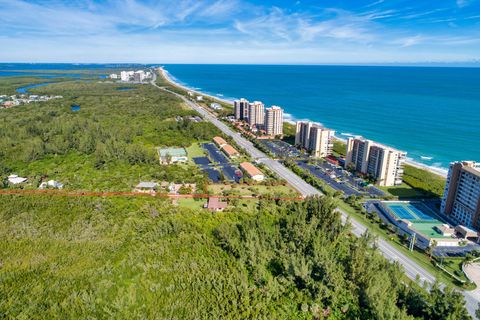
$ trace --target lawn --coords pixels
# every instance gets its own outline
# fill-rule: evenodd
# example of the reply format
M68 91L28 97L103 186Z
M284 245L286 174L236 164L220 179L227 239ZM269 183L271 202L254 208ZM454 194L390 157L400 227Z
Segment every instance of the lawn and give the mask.
M205 204L206 204L206 200L204 199L184 198L180 198L175 200L180 207L192 209L194 210L203 209Z
M208 190L213 194L218 195L227 194L247 196L266 195L272 195L270 194L292 197L298 197L298 193L290 186L282 186L284 185L276 186L252 185L253 186L245 185L231 185L217 184L213 184L208 186Z
M391 194L392 196L396 196L400 199L407 198L423 198L429 196L429 193L419 189L411 187L411 186L405 183L402 183L402 184L398 186L384 187L377 187L380 189Z

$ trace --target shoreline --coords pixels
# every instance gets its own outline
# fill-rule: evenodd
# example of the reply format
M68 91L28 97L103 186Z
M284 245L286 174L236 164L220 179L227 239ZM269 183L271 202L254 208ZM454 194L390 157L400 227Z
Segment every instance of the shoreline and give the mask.
M165 79L172 84L184 90L190 91L194 93L208 97L212 99L217 100L230 105L233 106L233 101L221 98L215 96L189 87L180 83L174 79L164 67L159 67L160 72ZM448 169L430 166L407 158L406 160L406 164L410 165L416 168L425 170L429 172L445 178L447 177ZM346 142L346 140L335 135L335 139ZM294 120L288 121L287 119L286 123L295 124Z

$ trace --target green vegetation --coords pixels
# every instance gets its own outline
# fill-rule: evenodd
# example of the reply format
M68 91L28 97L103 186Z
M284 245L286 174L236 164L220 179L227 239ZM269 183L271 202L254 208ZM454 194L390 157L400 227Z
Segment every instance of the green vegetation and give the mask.
M346 145L343 141L336 139L338 140L334 140L333 153L334 156L340 157L340 156L344 157L346 154Z
M282 140L293 145L294 143L295 145L296 126L293 124L292 123L284 122L283 126L283 130L284 136Z
M414 188L409 185L405 183L402 183L402 184L398 186L384 187L377 187L382 190L387 192L394 196L395 196L401 199L406 198L423 198L428 197L431 195L430 194L420 189Z
M336 205L331 199L310 199L303 203L262 201L256 209L250 206L246 212L243 205L227 213L212 213L201 210L174 207L168 201L154 198L71 198L40 196L2 196L0 203L0 296L0 313L8 318L44 319L49 318L170 318L193 319L297 318L312 319L330 318L339 319L409 319L409 315L429 319L468 319L461 294L448 289L444 293L435 287L431 294L404 279L398 265L388 263L371 245L371 234L358 239L350 235L348 226L343 226L337 213L333 211Z
M172 95L161 91L149 85L135 85L135 90L127 91L115 90L121 85L99 82L69 81L32 89L32 93L40 94L61 95L65 98L42 103L18 106L10 109L0 110L0 176L4 177L8 174L15 173L28 177L31 183L28 187L36 188L40 180L48 177L65 183L66 188L110 190L129 190L141 180L165 180L179 182L201 182L206 179L196 166L160 166L155 146L181 146L188 147L198 141L209 140L219 132L212 124L206 122L176 121L175 116L197 115L194 111L183 107L182 102ZM82 108L77 113L70 110L71 105L78 105Z
M404 175L403 178L404 182L415 188L419 189L423 191L431 197L442 197L443 193L445 187L446 179L440 176L425 170L414 167L409 165L405 165Z

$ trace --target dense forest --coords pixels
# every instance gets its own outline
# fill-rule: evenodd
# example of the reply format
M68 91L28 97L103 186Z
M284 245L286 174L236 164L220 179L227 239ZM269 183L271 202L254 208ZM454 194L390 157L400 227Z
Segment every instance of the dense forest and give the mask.
M184 107L178 98L147 85L133 85L132 90L124 91L116 90L121 86L117 84L81 81L68 81L32 89L32 93L38 94L61 95L65 98L42 103L34 103L0 111L0 176L13 172L19 174L38 177L49 175L76 188L95 188L106 187L99 182L86 181L96 177L100 180L110 179L116 170L123 172L132 167L132 172L139 177L195 182L202 175L195 168L163 167L159 166L155 146L188 146L195 141L210 140L218 131L212 124L206 122L176 121L175 116L195 115L194 111ZM71 176L71 172L79 169L78 175L85 180ZM71 111L71 105L78 105L81 109L77 111ZM18 81L11 80L18 86ZM81 163L83 168L76 168Z
M10 318L44 319L49 318L106 318L129 319L145 318L182 319L370 319L468 319L461 295L451 290L442 291L435 287L430 294L406 280L399 266L386 261L375 249L370 234L359 239L350 235L348 226L343 226L331 198L311 198L304 202L277 203L265 200L254 210L212 214L202 210L198 211L175 207L165 201L157 199L99 198L69 198L46 196L3 196L0 206L0 316Z

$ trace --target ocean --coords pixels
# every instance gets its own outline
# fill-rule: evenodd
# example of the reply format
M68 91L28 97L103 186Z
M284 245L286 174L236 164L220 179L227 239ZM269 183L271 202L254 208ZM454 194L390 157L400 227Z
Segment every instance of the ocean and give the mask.
M408 158L432 167L447 168L450 161L467 160L480 161L480 68L347 66L230 65L173 65L165 65L166 70L180 83L197 90L229 100L244 97L250 100L261 100L267 105L278 105L284 108L289 120L311 120L336 130L339 137L345 138L351 135L360 135L408 152ZM133 69L145 66L136 64L0 64L0 76L35 75L47 78L59 76L47 70L79 70L119 68Z
M309 120L320 123L329 128L336 130L339 137L344 138L353 135L358 135L408 152L408 158L431 167L448 168L449 162L463 160L480 160L480 68L347 66L301 66L279 65L164 65L165 68L176 81L191 88L226 99L244 98L263 101L267 105L278 105L284 108L289 120Z

